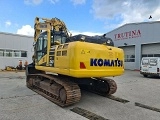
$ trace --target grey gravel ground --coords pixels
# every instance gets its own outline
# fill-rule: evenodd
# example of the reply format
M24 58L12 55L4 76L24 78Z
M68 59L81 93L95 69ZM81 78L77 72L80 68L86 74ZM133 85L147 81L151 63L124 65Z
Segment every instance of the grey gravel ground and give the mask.
M118 89L114 96L122 98L131 101L125 104L91 93L82 90L82 97L79 103L66 108L62 108L49 101L36 93L25 87L25 74L22 72L14 73L16 72L0 72L0 120L85 120L85 118L69 110L72 108L79 107L88 110L107 119L114 120L160 120L160 112L157 112L143 108L135 106L135 102L158 108L160 109L160 78L145 78L136 71L125 71L125 74L121 76L113 78L117 83Z

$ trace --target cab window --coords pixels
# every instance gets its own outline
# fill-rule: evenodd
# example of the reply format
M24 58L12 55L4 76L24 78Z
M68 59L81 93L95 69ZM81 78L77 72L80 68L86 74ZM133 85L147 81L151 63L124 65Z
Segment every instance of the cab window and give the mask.
M62 37L62 44L66 43L66 37Z
M60 43L61 44L67 43L66 42L66 37L64 36L56 35L54 35L54 39L52 35L51 37L51 43L54 43L56 41Z
M38 62L47 52L47 39L46 35L43 35L39 37L36 44L37 52L36 50L36 55Z
M54 41L58 41L61 45L61 36L57 35L54 36Z

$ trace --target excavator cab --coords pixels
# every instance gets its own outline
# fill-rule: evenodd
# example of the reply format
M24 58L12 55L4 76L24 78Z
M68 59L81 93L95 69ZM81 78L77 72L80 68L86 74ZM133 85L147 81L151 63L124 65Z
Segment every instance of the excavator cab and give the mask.
M47 54L47 50L48 50L47 48L51 49L52 48L56 47L56 45L58 45L66 43L66 41L68 38L66 34L64 32L60 31L55 31L51 30L50 32L50 36L49 37L47 31L44 32L40 34L37 40L35 41L37 41L34 46L35 47L34 49L35 53L35 57L36 61L34 62L38 63L41 59L43 57ZM49 40L46 38L50 37L50 39ZM49 41L50 45L48 43Z

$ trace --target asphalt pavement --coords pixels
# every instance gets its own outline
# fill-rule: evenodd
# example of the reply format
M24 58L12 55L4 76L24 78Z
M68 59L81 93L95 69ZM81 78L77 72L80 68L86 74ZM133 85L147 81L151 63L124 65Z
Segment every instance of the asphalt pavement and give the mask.
M141 75L140 75L138 71L132 71L126 70L124 75L116 77L110 77L116 81L118 87L117 92L112 96L114 97L127 100L128 102L125 103L104 97L82 90L82 96L80 102L66 108L62 108L53 103L41 96L26 87L25 82L25 72L0 72L0 120L87 120L86 116L92 113L102 118L112 120L160 120L160 78L145 78ZM80 115L73 111L70 110L78 107L83 110L84 113Z

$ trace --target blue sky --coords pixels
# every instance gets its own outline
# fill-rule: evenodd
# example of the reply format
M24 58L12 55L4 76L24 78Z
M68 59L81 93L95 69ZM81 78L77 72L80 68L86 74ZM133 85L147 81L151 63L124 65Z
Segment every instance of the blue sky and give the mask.
M27 35L33 35L34 31L33 27L34 25L34 20L36 16L41 17L48 18L52 18L56 17L64 21L71 33L76 34L81 33L90 35L101 34L108 32L118 27L127 23L148 21L148 17L152 14L152 21L160 20L160 14L159 0L0 0L1 9L0 14L1 15L0 20L0 32L5 32L22 34Z

